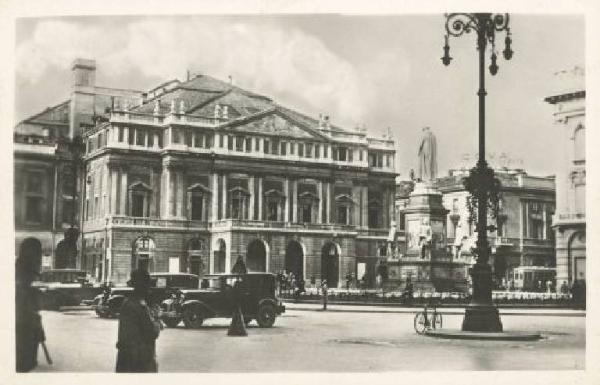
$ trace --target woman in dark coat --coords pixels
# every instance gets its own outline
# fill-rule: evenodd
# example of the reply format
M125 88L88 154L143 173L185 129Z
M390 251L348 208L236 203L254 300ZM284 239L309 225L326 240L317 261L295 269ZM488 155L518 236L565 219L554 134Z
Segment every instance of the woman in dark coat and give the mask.
M141 270L134 270L131 274L131 278L127 285L133 286L134 290L132 297L125 299L120 312L117 348L118 350L116 372L157 372L158 370L155 353L155 343L160 331L160 323L151 312L146 301L151 281L148 272Z

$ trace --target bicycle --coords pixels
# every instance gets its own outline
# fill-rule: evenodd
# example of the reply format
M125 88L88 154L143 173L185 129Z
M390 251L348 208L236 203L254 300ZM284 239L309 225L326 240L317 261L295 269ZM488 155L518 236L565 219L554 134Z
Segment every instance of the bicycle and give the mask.
M419 334L424 334L426 330L430 330L442 328L442 314L437 312L436 304L430 305L433 309L433 312L428 312L428 305L425 305L424 310L416 314L414 320L414 325L415 331Z

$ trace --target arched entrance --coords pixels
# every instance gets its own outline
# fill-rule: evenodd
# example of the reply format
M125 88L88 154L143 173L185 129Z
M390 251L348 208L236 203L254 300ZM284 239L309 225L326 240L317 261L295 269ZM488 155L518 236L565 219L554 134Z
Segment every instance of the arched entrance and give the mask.
M143 236L139 238L134 242L133 249L131 265L132 270L138 269L143 270L150 272L152 271L152 262L154 255L155 243L151 238Z
M266 247L264 241L256 239L248 245L246 263L248 272L267 272L267 252Z
M333 242L329 242L322 248L321 267L321 278L326 279L329 287L338 287L339 271L339 245Z
M568 249L570 276L570 281L572 282L576 280L586 280L586 236L584 232L575 232L569 241Z
M226 242L222 239L217 240L217 247L214 253L214 273L222 273L226 272Z
M301 243L297 241L292 241L287 244L285 259L285 268L286 272L292 272L295 277L304 277L304 250Z

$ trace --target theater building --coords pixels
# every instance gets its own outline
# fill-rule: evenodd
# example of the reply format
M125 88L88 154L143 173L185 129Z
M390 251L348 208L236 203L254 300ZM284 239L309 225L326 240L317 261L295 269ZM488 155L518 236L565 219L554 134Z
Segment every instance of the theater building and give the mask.
M271 99L204 75L198 75L183 81L169 81L143 94L139 104L126 100L114 104L104 117L82 132L85 145L81 228L83 237L80 265L101 281L124 284L133 268L144 268L153 271L189 272L199 274L229 272L238 257L244 258L249 271L290 271L304 279L327 280L330 287L341 285L345 275L363 273L374 275L379 256L378 251L386 242L393 213L395 182L394 162L395 152L392 138L371 138L362 130L346 130L331 123L328 117L313 118L282 106Z

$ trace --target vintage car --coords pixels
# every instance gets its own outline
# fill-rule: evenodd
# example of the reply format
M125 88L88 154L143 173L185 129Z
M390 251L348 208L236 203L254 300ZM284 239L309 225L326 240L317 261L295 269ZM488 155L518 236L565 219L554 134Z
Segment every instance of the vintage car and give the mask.
M150 306L158 308L162 301L170 297L173 292L182 289L194 289L199 287L199 278L197 275L184 273L151 273L152 286L150 290L148 302ZM112 287L114 288L105 287L102 294L98 295L94 300L92 307L100 318L110 318L118 316L121 307L125 299L133 293L133 288L129 287Z
M37 287L41 294L41 308L47 310L57 310L63 306L76 306L87 300L91 300L101 291L101 287L95 287L86 279L86 271L74 269L53 269L41 272L40 279L32 283L32 286Z
M160 316L164 324L169 327L176 327L182 320L186 328L199 328L206 318L231 317L238 303L240 304L245 323L247 324L255 319L260 327L270 327L274 324L276 317L284 312L285 308L280 300L275 295L276 286L275 275L268 273L250 273L246 274L234 274L212 275L205 276L201 282L200 289L190 290L180 290L161 303Z

